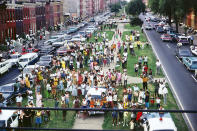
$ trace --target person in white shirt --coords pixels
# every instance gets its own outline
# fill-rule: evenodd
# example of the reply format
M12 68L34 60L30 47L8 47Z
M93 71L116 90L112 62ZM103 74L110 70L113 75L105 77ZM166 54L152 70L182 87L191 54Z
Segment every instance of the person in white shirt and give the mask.
M22 102L23 98L21 94L19 93L17 97L16 96L16 101L17 107L21 107L22 106Z
M167 103L167 98L168 90L166 86L165 86L161 89L163 90L163 93L164 105L168 104Z
M160 103L161 101L159 97L157 97L156 100L157 107L159 110L160 106Z
M157 60L156 65L156 74L159 75L160 75L161 66L161 62L160 64L159 60Z

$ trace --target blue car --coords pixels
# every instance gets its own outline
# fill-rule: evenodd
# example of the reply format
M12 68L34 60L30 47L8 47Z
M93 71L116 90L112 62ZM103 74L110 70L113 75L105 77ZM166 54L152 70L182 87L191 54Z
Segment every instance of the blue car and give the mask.
M0 94L1 92L5 100L4 99L3 103L0 103L0 106L5 106L9 104L12 104L13 103L15 98L18 94L19 93L23 95L26 94L27 89L26 87L19 89L17 89L16 85L15 87L15 83L11 83L9 84L5 84L7 85L0 86Z
M197 57L183 57L183 63L186 67L188 70L193 71L197 69Z

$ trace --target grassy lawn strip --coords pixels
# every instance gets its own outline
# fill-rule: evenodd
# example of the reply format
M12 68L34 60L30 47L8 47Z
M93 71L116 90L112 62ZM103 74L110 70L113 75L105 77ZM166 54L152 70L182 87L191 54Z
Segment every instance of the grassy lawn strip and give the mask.
M42 121L41 128L64 128L64 129L68 128L72 128L74 124L75 119L75 115L76 115L75 111L67 111L66 117L66 121L63 121L62 112L63 111L58 111L55 115L55 111L50 111L50 120L46 123L45 124L43 119ZM55 107L55 100L53 99L48 99L44 98L43 101L44 107L53 107L51 108ZM25 106L27 103L27 97L23 97L23 100L22 107L26 107ZM70 102L69 106L72 107L73 105L72 101L73 101L72 97L70 97ZM33 94L34 98L34 105L36 102L35 98L35 94ZM32 125L32 127L33 127L37 126L35 125L35 121L34 121ZM12 107L16 106L16 104L13 104ZM47 93L45 90L45 97ZM59 107L61 107L61 105L59 102ZM59 99L60 101L60 97L58 97ZM34 119L35 120L35 116Z
M183 118L181 113L171 113L171 115L174 121L178 131L188 131L187 125L186 124ZM104 117L105 117L102 127L104 128L102 129L118 129L123 130L127 129L128 131L129 127L124 127L121 125L113 127L112 124L112 114L111 112L107 112ZM168 88L167 105L164 105L163 103L163 99L161 99L161 104L164 108L165 109L169 109L173 110L171 109L177 110L179 109L175 100L170 89ZM150 99L153 95L154 97L154 88L153 84L148 84L148 88L150 93ZM118 87L118 99L121 100L122 100L123 96L122 93L123 95L123 87ZM150 109L157 109L156 104L152 105L150 103ZM137 84L137 85L141 90L142 88L142 84ZM142 130L142 128L138 128L140 127L136 128L138 130ZM132 85L128 85L132 87L135 84L130 84ZM168 87L168 84L165 85ZM130 118L130 114L129 112L129 116Z
M158 77L164 77L163 73L160 74L162 75L155 75L156 73L156 58L151 47L152 46L144 46L144 48L138 49L134 43L134 51L136 55L135 56L131 56L129 50L128 51L128 56L127 67L128 75L131 76L136 76L134 70L134 66L138 61L138 57L141 56L146 56L144 55L148 56L148 63L149 69L151 68L153 72L153 76ZM140 41L143 43L147 42L146 36L140 31L142 29L138 26L132 27L128 24L125 24L125 28L127 29L134 30L132 31L136 30L140 32ZM130 36L131 35L130 31L126 31L124 32L123 33L122 40L125 41L126 41L126 35ZM141 72L143 71L139 70L139 74L143 73ZM122 70L120 66L118 69ZM133 40L132 42L134 42Z
M94 33L89 40L89 41L86 42L95 42L95 34L100 33L101 33L101 36L102 36L103 33L106 32L106 39L110 40L108 41L112 40L114 33L114 31L99 31L95 33ZM101 37L98 37L98 42L103 42L103 38Z

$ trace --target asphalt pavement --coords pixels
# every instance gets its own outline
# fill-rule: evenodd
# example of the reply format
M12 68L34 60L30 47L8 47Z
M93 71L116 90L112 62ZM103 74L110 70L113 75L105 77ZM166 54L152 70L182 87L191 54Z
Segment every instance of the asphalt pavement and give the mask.
M158 33L154 30L149 31L145 30L144 32L145 32L148 38L152 45L153 49L155 52L161 63L164 70L165 75L166 75L170 85L173 93L180 108L180 109L187 110L197 110L197 104L195 100L197 100L197 84L195 80L192 76L192 73L187 70L185 66L181 63L181 61L177 59L175 55L176 43L167 42L163 42L160 38L160 34ZM190 130L196 131L197 129L197 114L185 114L185 118ZM143 15L139 17L143 18ZM187 46L184 48L188 48Z

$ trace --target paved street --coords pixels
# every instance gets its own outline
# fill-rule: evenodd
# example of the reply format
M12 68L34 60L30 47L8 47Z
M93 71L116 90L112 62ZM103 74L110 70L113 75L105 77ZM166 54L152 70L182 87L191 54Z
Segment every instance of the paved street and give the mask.
M189 110L195 110L197 109L197 105L193 100L197 99L197 94L196 96L197 90L197 85L196 81L192 78L191 74L185 67L175 56L175 52L176 44L174 43L162 42L160 38L160 34L153 30L151 31L145 31L147 35L148 38L152 44L153 48L155 51L162 64L165 73L167 77L172 88L173 93L176 98L179 105L180 109ZM197 114L186 114L186 119L189 123L191 130L197 130Z

